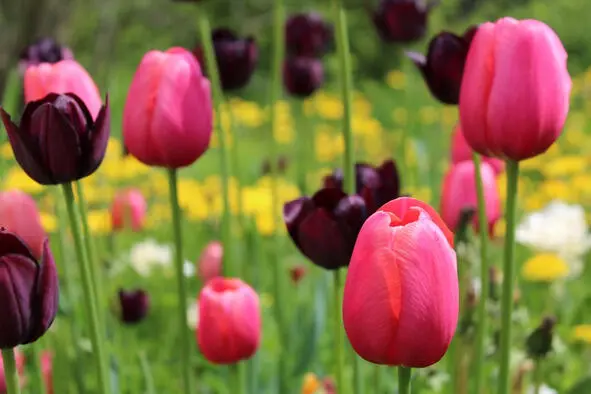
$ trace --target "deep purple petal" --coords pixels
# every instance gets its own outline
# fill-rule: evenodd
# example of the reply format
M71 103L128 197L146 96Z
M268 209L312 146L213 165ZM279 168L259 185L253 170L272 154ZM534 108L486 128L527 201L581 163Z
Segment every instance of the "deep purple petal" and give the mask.
M334 215L341 229L343 236L350 248L350 253L352 253L355 242L363 224L367 218L368 214L365 202L363 198L357 195L349 196L341 200L334 212Z
M107 95L104 106L100 110L93 128L91 131L90 150L87 157L88 163L84 172L86 176L91 174L99 167L103 160L105 155L110 135L110 109Z
M19 237L15 234L5 229L0 227L0 258L9 255L22 255L33 260L35 259L32 253L24 241Z
M325 188L318 191L312 198L315 206L321 208L325 209L328 213L332 213L338 205L341 199L345 198L348 195L341 190L334 188Z
M298 235L299 227L301 223L305 218L308 215L314 210L314 205L312 201L309 197L303 197L289 202L284 205L283 214L285 224L292 239L298 248L300 247Z

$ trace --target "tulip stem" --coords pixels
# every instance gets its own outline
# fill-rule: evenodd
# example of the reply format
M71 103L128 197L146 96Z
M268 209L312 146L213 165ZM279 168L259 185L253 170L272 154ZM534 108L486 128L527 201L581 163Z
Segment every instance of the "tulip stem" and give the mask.
M245 390L245 386L243 380L242 374L242 370L244 366L240 362L230 365L231 380L233 384L232 394L244 394Z
M336 369L335 375L336 391L339 392L345 392L345 387L343 378L344 364L344 357L343 353L344 343L344 338L342 326L341 311L342 313L342 298L341 269L334 270L334 289L333 287L334 295L334 332L335 344L334 348L335 360L334 364Z
M6 382L7 394L20 394L21 391L20 388L18 372L16 365L14 349L2 349L2 356L4 367L4 373Z
M33 386L37 393L41 393L45 392L45 386L43 377L41 360L39 350L40 342L32 343L29 347L31 351L31 357L33 360L34 377L34 381Z
M400 366L399 368L398 366L398 379L399 379L398 383L399 389L398 394L410 394L411 390L411 368L404 367Z
M178 311L180 335L180 359L183 387L185 394L190 394L194 393L191 376L191 368L190 351L192 347L190 336L190 332L187 328L186 318L187 304L187 291L183 268L184 263L183 259L181 219L181 213L178 198L177 175L176 169L168 169L170 205L172 213L173 229L173 233L175 248L175 253L174 258L177 283Z
M230 192L229 187L231 166L229 152L226 137L231 137L231 131L223 120L224 100L211 34L211 29L208 17L204 9L200 8L198 12L199 17L198 21L207 69L211 84L212 95L214 104L216 117L215 122L217 126L221 165L223 214L221 226L222 228L221 240L224 250L224 262L222 266L225 276L238 275L237 267L232 266L234 263L232 258L233 252L230 247L231 239L231 220L232 222L230 199Z
M80 223L75 206L74 191L71 183L66 183L62 185L70 224L70 228L74 240L76 255L82 279L82 286L84 294L85 309L87 314L87 319L90 324L90 338L97 365L99 385L102 394L111 394L111 386L108 372L106 355L101 340L97 307L97 302L92 284L91 268L88 261L80 227Z
M507 194L505 218L506 218L506 230L504 256L503 277L503 290L501 304L500 370L498 392L500 394L508 394L510 390L510 375L511 325L513 305L514 268L516 206L517 202L518 186L519 165L517 161L508 160L506 164L507 180ZM482 297L487 296L483 293Z
M149 363L146 356L145 352L142 350L138 352L138 357L140 364L144 380L145 390L145 394L156 394L156 391L152 374Z
M472 158L473 158L477 199L479 228L480 244L480 258L481 270L480 274L481 288L480 297L478 306L477 333L475 346L474 387L474 393L481 393L484 364L485 352L485 343L487 332L487 302L489 291L489 278L488 249L488 239L487 216L484 195L481 171L481 157L474 152Z
M382 392L382 370L380 365L375 365L376 366L373 366L374 377L373 375L374 384L374 388L373 392L376 394L381 394Z

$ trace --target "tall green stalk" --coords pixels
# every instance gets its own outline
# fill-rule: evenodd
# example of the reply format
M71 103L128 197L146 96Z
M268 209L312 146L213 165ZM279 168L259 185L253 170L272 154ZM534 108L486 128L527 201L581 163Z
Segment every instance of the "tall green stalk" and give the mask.
M341 277L342 273L340 269L334 271L333 297L334 299L334 328L333 326L335 343L334 350L335 362L334 360L336 391L341 392L345 391L344 376L344 356L343 352L344 348L344 339L341 316L342 294L342 281Z
M478 306L477 331L475 346L474 373L474 393L481 393L483 376L485 352L485 344L488 324L487 303L489 291L489 278L488 249L488 224L481 171L481 159L478 154L473 153L473 160L475 172L475 181L477 196L477 202L479 226L481 271L480 273L481 287L481 293Z
M38 342L30 344L29 347L31 350L31 357L33 360L33 365L34 373L33 382L34 380L33 386L37 392L42 393L44 392L45 388L41 364L39 348L41 344L38 340Z
M399 389L398 394L411 394L411 368L404 367L400 366L398 369L398 385Z
M71 183L66 183L62 185L71 229L74 241L76 256L79 266L81 276L84 295L85 308L90 326L90 338L97 366L98 377L100 393L105 394L111 394L111 386L108 371L105 349L101 340L99 321L97 307L97 302L93 285L92 278L91 268L87 257L81 230L79 217L76 209L73 188Z
M138 359L141 367L144 384L144 389L146 394L156 394L156 391L152 374L150 366L145 352L142 350L138 352Z
M507 194L505 218L506 218L506 231L504 255L503 276L503 290L501 304L501 334L500 345L501 349L500 358L500 371L498 389L498 394L508 394L510 391L510 369L511 331L512 327L511 320L513 308L514 266L515 236L516 214L516 209L518 189L519 164L515 161L509 160L506 162L507 184Z
M8 394L21 394L19 379L15 358L14 349L2 349L2 356L4 367L4 372L6 384L7 391L5 392Z
M222 120L222 116L224 107L224 99L213 45L211 35L211 29L208 17L204 9L200 8L198 13L199 17L198 24L204 52L207 69L211 84L213 100L217 118L216 122L218 129L218 137L220 153L221 166L222 188L223 215L222 218L222 233L221 240L225 251L223 269L225 275L230 276L238 274L238 268L234 266L234 262L231 257L233 253L231 249L231 222L232 218L231 213L229 189L230 175L231 165L226 136L230 136L231 130L226 128L226 126Z
M183 394L192 394L194 393L191 375L191 366L190 351L192 347L190 332L187 327L186 321L187 301L187 288L183 270L183 248L182 239L181 216L180 208L178 198L177 173L176 169L168 169L170 205L172 213L173 233L175 248L174 260L177 283L178 312L180 335L180 359L183 388Z

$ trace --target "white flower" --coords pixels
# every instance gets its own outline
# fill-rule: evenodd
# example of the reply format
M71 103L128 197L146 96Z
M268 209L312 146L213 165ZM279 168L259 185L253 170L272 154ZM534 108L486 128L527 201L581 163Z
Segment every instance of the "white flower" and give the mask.
M538 394L558 394L558 391L546 385L542 384L539 389ZM535 393L535 389L533 386L529 386L531 387L528 390L528 394L533 394Z
M198 301L191 301L187 309L187 323L189 327L190 328L194 330L198 329L199 321L199 305Z
M573 274L580 269L580 263L583 256L591 246L591 235L588 230L584 209L579 205L571 205L555 200L540 211L531 214L525 217L516 229L516 236L517 242L532 248L539 252L548 252L557 254L569 264Z
M130 261L131 265L137 273L143 276L148 276L153 268L157 266L163 267L170 266L172 259L172 250L171 246L158 244L154 239L146 239L145 241L135 244L130 251Z
M183 264L183 273L185 277L193 277L195 274L195 270L196 272L195 266L191 261L187 260L185 260Z

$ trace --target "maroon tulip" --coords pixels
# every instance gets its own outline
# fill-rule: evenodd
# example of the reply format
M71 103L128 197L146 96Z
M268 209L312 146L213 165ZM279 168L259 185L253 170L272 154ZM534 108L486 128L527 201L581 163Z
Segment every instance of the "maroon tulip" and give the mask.
M29 65L37 65L41 63L56 63L62 60L73 59L73 54L70 49L57 43L54 39L44 36L22 50L19 59L19 70L23 73Z
M258 58L258 48L253 37L242 38L238 38L234 32L228 29L221 28L212 31L212 37L222 88L225 90L232 90L244 87L249 81L254 71ZM202 67L206 64L202 47L198 47L193 51Z
M119 290L119 298L121 310L121 319L124 323L133 324L140 322L145 318L148 312L150 303L149 295L144 291L140 289L127 291L125 290Z
M477 30L477 27L471 27L465 32L463 36L458 36L452 33L446 32L442 32L433 38L429 45L427 56L414 52L407 53L421 72L429 89L435 98L446 104L453 104L455 105L459 103L459 95L465 62L472 39Z
M299 97L307 97L311 95L322 85L324 78L324 72L322 64L320 60L310 57L290 57L285 60L283 68L283 77L285 86L288 92L293 95Z
M349 196L337 188L324 188L317 192L312 198L303 197L284 204L284 218L289 234L299 250L315 264L329 270L341 268L348 265L358 233L367 216L365 203L363 199L357 195Z
M373 21L381 38L385 41L390 42L411 42L420 39L424 36L426 31L428 14L434 3L427 4L425 0L382 0L373 15Z
M334 37L332 26L323 20L320 14L312 12L292 15L287 21L285 26L286 46L287 51L290 55L312 57L321 56L326 53L328 49L331 45Z
M395 163L391 160L386 160L381 166L376 167L363 163L356 163L356 191L365 201L368 215L370 215L387 202L399 197L400 187L400 180ZM341 169L336 169L334 173L324 178L324 186L343 189L343 173Z
M46 332L51 325L56 315L58 304L58 279L53 257L49 245L49 241L45 241L41 258L37 260L23 241L16 235L0 227L0 302L3 307L3 315L0 324L0 348L4 349L13 348L18 345L34 342Z
M94 122L83 100L71 93L59 94L50 93L41 100L29 102L26 106L19 126L13 123L10 116L0 107L0 113L8 135L16 160L27 174L38 183L45 185L51 185L71 182L85 177L91 174L98 168L104 157L109 137L110 128L108 98Z

